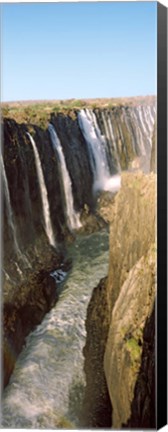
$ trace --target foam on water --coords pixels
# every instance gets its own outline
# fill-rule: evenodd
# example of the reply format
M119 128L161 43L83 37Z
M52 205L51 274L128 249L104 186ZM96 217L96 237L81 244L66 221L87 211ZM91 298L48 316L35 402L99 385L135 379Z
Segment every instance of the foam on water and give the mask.
M105 190L109 190L113 192L117 192L120 189L121 185L121 177L120 175L116 175L111 177L107 180L107 184L105 184Z

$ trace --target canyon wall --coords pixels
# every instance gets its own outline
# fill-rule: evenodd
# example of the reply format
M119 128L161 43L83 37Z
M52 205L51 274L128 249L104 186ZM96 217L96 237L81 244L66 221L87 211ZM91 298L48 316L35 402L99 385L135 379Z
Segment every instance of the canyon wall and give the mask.
M88 330L86 344L84 351L85 356L86 388L84 407L90 427L100 426L102 418L106 418L107 411L107 422L104 427L109 427L109 412L112 412L110 426L117 428L126 427L155 428L155 316L154 311L155 303L156 259L155 228L156 178L154 173L146 175L139 173L124 173L122 177L122 186L111 205L102 209L101 213L110 223L110 257L108 278L104 281L94 290L87 314L86 329ZM101 408L101 417L94 409L93 400Z
M156 114L155 99L150 103L126 106L115 106L110 108L100 107L69 110L67 114L62 111L51 113L47 125L33 123L33 118L26 123L18 122L11 118L4 118L2 127L3 135L3 148L1 161L2 173L3 243L3 270L2 275L3 283L5 359L4 364L5 383L7 383L16 358L23 344L25 335L39 322L56 300L57 295L53 293L54 287L49 273L66 262L66 240L74 240L74 232L68 224L68 205L71 204L71 211L76 216L86 212L88 217L95 213L96 200L101 188L94 189L96 184L106 189L110 176L125 170L134 171L139 167L148 173L150 164L153 128ZM63 169L62 162L58 148L54 148L49 128L50 123L54 129L59 141L69 184L64 184ZM13 355L9 356L9 346L12 346ZM107 172L101 168L101 163L105 164ZM96 153L99 153L99 161ZM36 319L32 318L35 313ZM30 319L25 319L29 315Z

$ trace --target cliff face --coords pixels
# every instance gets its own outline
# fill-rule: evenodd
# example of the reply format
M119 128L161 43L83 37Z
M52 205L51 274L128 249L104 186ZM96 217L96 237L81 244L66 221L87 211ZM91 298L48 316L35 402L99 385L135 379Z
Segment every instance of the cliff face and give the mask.
M104 360L105 373L113 409L112 423L114 428L120 428L128 421L131 416L131 404L133 400L139 415L135 424L133 417L130 423L130 427L154 427L155 423L150 423L151 417L155 418L154 411L148 408L152 408L151 400L155 401L152 392L154 386L153 377L153 368L144 370L144 376L139 377L139 388L136 401L134 399L134 392L137 379L137 375L140 371L141 362L144 369L144 362L152 363L153 359L153 352L147 351L145 344L145 329L146 321L150 318L154 306L155 288L155 261L156 257L153 244L147 255L141 258L129 273L128 277L121 288L120 293L116 301L112 314ZM142 359L142 353L143 345L147 355ZM153 337L147 342L153 344ZM145 380L146 388L141 385Z
M94 426L96 420L92 416L92 400L97 399L101 403L101 394L106 388L106 402L109 394L111 403L106 403L101 407L102 417L112 410L111 424L114 428L129 427L147 427L151 428L155 426L155 396L153 391L155 386L155 374L154 353L155 341L154 315L155 289L155 266L156 262L155 249L155 176L151 174L147 176L140 174L124 174L122 178L122 187L109 208L104 208L101 213L110 223L110 254L109 273L107 282L102 285L102 292L100 297L100 287L95 288L88 310L86 325L87 330L94 324L94 332L89 331L84 351L85 355L85 367L87 383L85 396L88 406L90 401L89 426ZM91 396L89 391L90 387L88 383L93 381ZM95 339L98 343L95 351ZM105 326L106 332L102 331Z
M22 272L25 267L29 267L20 256L26 253L31 263L37 254L43 255L45 247L49 244L44 228L44 223L41 198L34 157L30 141L26 133L28 129L26 125L19 125L13 121L9 120L4 122L4 140L3 153L6 179L6 183L8 188L8 193L4 186L3 191L4 214L3 227L4 259L5 272L13 278L13 282L19 278L16 266L12 269L12 262L19 266ZM53 222L55 236L57 239L62 238L62 226L65 222L60 198L61 194L58 175L53 172L54 160L54 156L49 141L47 132L44 132L38 129L38 131L34 128L34 135L38 135L37 144L41 158L41 162L44 169L44 176L48 194L50 201L51 218Z
M109 212L110 230L110 260L108 282L109 303L111 308L113 308L120 290L130 271L140 258L148 252L150 246L155 240L155 202L156 198L155 191L155 178L152 173L148 176L144 176L143 174L127 175L129 174L123 175L122 187L116 197L115 202L108 211Z
M100 145L107 161L108 171L112 175L124 169L134 169L134 164L149 171L150 163L153 126L155 117L155 101L149 105L127 106L108 108L100 108L80 110L71 110L68 116L60 112L51 114L49 121L55 128L63 150L65 161L72 185L72 191L75 211L81 211L86 205L92 212L95 202L93 194L94 171L96 167L95 155L91 151L92 146ZM40 160L47 192L51 221L54 233L58 243L63 241L67 227L63 189L60 174L60 161L53 148L50 135L48 129L30 123L18 124L13 120L5 118L3 126L4 137L3 142L3 155L4 169L10 202L15 233L11 230L11 225L9 205L6 191L3 198L4 208L4 242L6 246L4 253L5 271L10 273L8 267L10 255L16 252L14 248L15 239L13 238L15 234L20 248L28 251L29 247L37 247L37 239L46 236L44 218L42 210L42 202L33 149L27 132L31 133L36 145ZM82 111L85 116L86 134L90 142L88 146L79 121L79 116ZM95 137L99 137L99 141L95 142ZM95 134L94 139L91 132ZM25 229L28 225L29 229Z

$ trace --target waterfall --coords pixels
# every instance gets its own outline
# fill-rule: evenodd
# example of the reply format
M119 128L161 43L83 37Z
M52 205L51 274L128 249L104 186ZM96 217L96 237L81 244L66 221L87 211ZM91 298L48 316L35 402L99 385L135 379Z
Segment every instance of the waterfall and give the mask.
M27 132L27 136L28 135L31 142L34 153L36 166L39 184L41 197L42 202L43 214L45 225L45 231L50 244L55 247L55 240L52 225L50 216L50 212L48 198L47 191L46 187L43 173L41 163L35 142L32 136Z
M8 223L11 229L13 238L14 248L17 256L19 260L23 261L23 262L27 267L31 267L31 266L26 256L20 250L17 238L16 230L13 217L13 213L11 203L9 190L7 177L3 160L2 155L1 156L2 175L3 177L4 186L6 201L7 209L7 213ZM18 265L18 263L15 263L17 268L18 273L21 275L22 273Z
M65 209L67 224L70 229L77 229L81 227L81 223L80 221L79 214L75 212L73 199L72 188L71 180L68 172L62 147L60 141L58 137L55 129L52 124L49 124L48 128L50 135L53 148L56 155L59 159L60 165L60 173L62 181L62 184L65 201Z
M152 140L152 135L154 126L155 116L155 110L152 106L147 106L139 105L139 106L127 109L127 113L123 108L123 116L128 129L130 134L131 134L133 147L139 156L145 156L151 152Z
M120 166L122 166L123 155L126 161L126 166L133 157L144 157L149 160L151 151L153 130L156 114L156 110L154 106L146 105L138 105L136 106L132 106L117 108L116 110L102 109L97 111L96 114L98 116L100 128L111 148L111 154L116 162L116 167L120 172Z
M13 213L11 205L10 196L7 177L3 160L2 155L1 156L2 174L3 178L5 193L7 209L7 213L8 223L11 229L13 237L14 246L17 256L21 256L21 251L20 251L17 239L16 231L13 219Z
M152 112L151 107L147 106L139 106L135 108L135 110L136 120L139 125L143 137L143 141L146 142L146 147L145 145L144 153L147 153L147 151L151 151L152 143L152 136L154 125L154 117L152 116Z
M106 151L105 149L106 145L106 141L104 137L101 133L97 123L96 117L92 110L87 109L81 110L78 114L78 120L81 131L84 137L88 147L89 157L92 170L94 177L94 182L93 189L94 191L101 190L110 190L114 191L116 188L120 187L120 175L117 176L117 182L115 175L115 180L110 176L110 172L107 160Z

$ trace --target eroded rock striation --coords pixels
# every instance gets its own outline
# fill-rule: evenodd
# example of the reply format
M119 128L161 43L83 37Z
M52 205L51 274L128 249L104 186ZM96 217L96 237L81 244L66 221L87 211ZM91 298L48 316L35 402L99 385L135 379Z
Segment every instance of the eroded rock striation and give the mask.
M95 413L93 400L97 400L97 406L101 407L100 415L102 419L109 416L110 408L113 413L109 425L115 428L128 427L147 427L151 428L155 426L155 357L154 353L155 347L155 327L154 323L156 256L155 245L155 208L156 180L154 174L145 175L141 173L131 174L125 173L122 177L122 187L110 206L102 208L101 213L106 220L110 221L110 258L108 278L94 290L88 309L86 327L88 331L85 349L85 368L87 384L85 398L86 404L89 408L88 421L88 426L93 428L96 423L100 425L99 420L99 410ZM101 397L102 393L106 393L105 398Z

